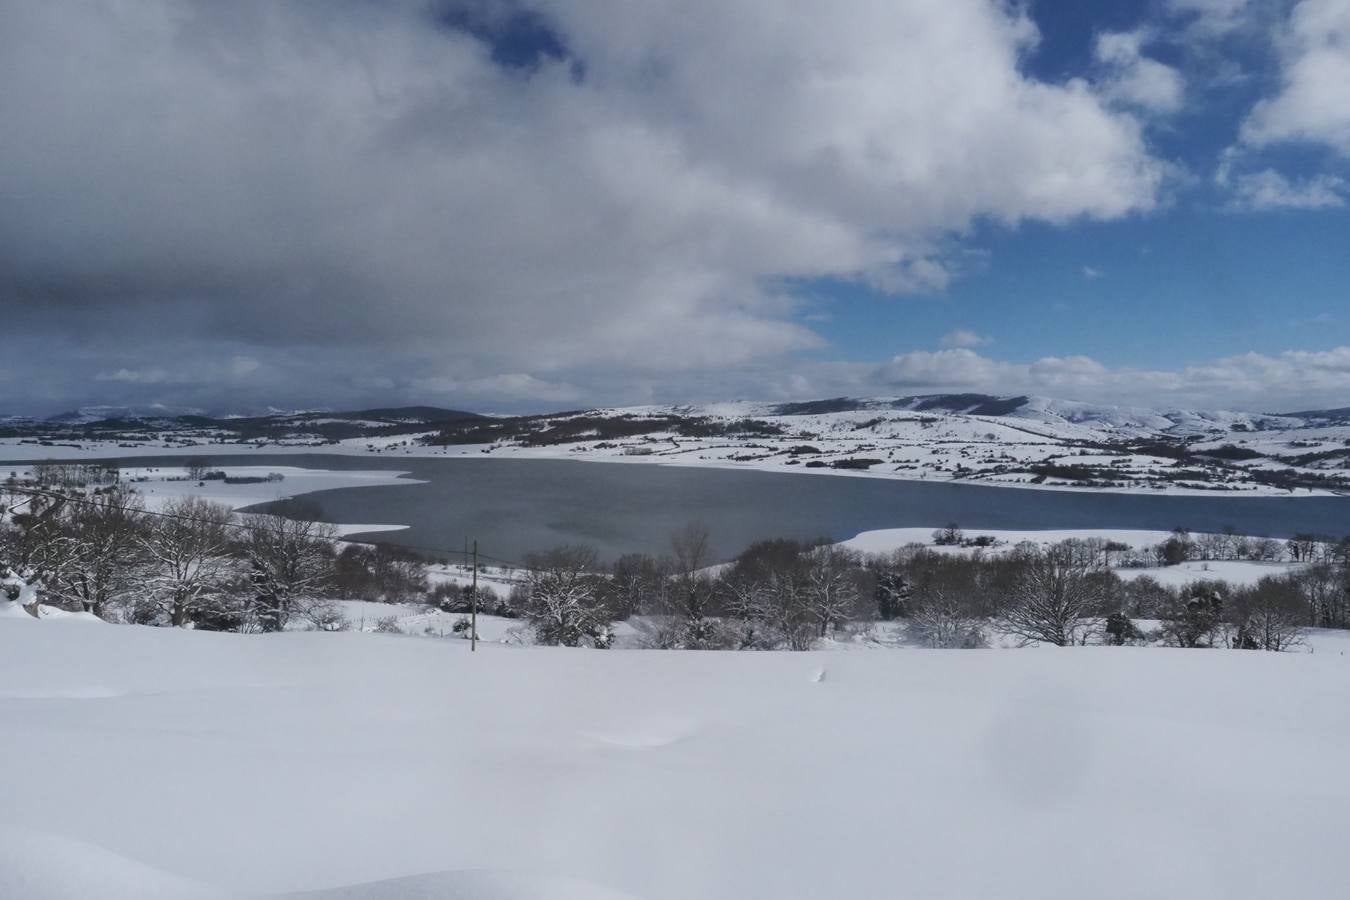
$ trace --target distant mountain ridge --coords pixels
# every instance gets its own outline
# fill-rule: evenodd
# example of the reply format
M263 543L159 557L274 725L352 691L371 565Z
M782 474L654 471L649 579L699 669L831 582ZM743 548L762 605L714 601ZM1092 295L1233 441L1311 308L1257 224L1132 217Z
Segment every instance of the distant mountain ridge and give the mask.
M778 404L772 407L773 414L786 416L823 414L871 409L885 409L919 411L938 411L970 415L1010 415L1029 401L1027 396L1003 397L970 393L925 395L891 399L864 399L843 397L823 400Z
M974 393L905 396L896 398L834 398L821 400L763 405L758 413L779 416L819 415L870 410L887 411L939 412L953 415L1021 418L1052 424L1090 424L1108 427L1149 429L1162 432L1199 433L1217 428L1261 430L1273 427L1298 427L1298 420L1317 420L1338 424L1350 420L1350 408L1282 414L1253 413L1221 410L1156 409L1092 403L1029 395L998 396Z
M1257 413L1210 409L1154 408L1093 403L1030 395L993 395L978 393L944 393L895 397L838 397L802 401L767 403L750 402L680 405L665 407L614 407L543 414L553 416L626 410L667 410L676 414L717 415L731 409L741 409L746 415L791 417L865 411L895 411L928 412L967 416L1024 418L1051 423L1091 424L1181 431L1219 427L1297 427L1297 421L1325 424L1350 424L1350 407L1282 413ZM0 421L73 426L140 423L201 425L333 421L431 425L491 418L529 418L533 417L492 416L469 411L424 405L344 410L319 409L257 412L226 412L161 406L139 407L106 405L83 407L43 418L28 416L0 416Z
M1134 490L1243 491L1282 493L1302 489L1350 492L1350 409L1315 410L1283 415L1217 410L1154 409L1080 402L1039 396L944 393L897 397L840 397L794 402L728 402L697 405L609 407L517 416L488 415L432 406L383 407L346 411L307 410L247 416L118 407L87 408L46 421L14 418L0 420L0 438L68 451L212 448L212 454L234 446L318 449L342 444L342 452L453 455L466 453L584 458L643 457L650 461L790 470L842 470L894 477L1012 485L1035 485Z
M49 440L76 440L135 441L157 436L206 434L243 441L307 440L318 443L365 437L387 437L395 435L423 433L450 425L467 423L487 418L475 412L429 406L386 407L347 411L310 410L253 415L208 413L197 410L177 410L161 407L89 406L40 420L26 417L2 418L5 437L32 437Z

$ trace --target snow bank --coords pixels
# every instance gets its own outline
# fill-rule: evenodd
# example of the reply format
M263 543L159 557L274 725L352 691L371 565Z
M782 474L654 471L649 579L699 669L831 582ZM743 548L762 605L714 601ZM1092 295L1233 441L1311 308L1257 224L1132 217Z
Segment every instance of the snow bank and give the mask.
M0 897L21 900L231 900L396 900L625 900L626 895L571 877L507 871L470 871L433 873L318 890L287 893L250 894L208 887L124 857L96 845L0 825Z
M1196 582L1221 580L1233 585L1254 585L1264 577L1282 577L1299 571L1306 567L1296 563L1248 561L1189 561L1174 566L1139 568L1124 568L1114 570L1118 576L1127 581L1147 576L1168 587L1182 587Z
M313 492L341 488L423 483L406 477L410 473L387 470L332 470L282 466L255 466L226 465L215 467L232 477L264 478L273 473L282 475L283 479L242 484L230 484L216 480L201 482L185 480L186 469L167 467L122 469L122 480L129 482L145 499L147 507L153 510L184 496L197 496L235 508L294 497ZM373 530L385 530L402 526L361 526Z
M0 824L0 897L27 900L163 900L209 900L226 895L111 852L97 845Z
M50 852L4 837L0 897L117 897L107 887L120 877L141 897L201 884L229 896L327 889L313 898L607 896L595 884L648 900L767 897L1243 898L1340 896L1344 889L1342 846L1349 822L1350 658L1334 652L1299 654L1123 648L786 654L578 651L486 645L471 656L466 642L349 633L244 636L131 627L87 628L56 620L34 627L0 619L0 723L13 756L0 771L0 818L24 835L42 831L73 842ZM91 872L84 894L29 891L62 874Z
M1100 539L1122 543L1134 549L1141 549L1156 545L1171 536L1171 532L1165 531L1120 529L1018 530L972 528L965 531L965 537L972 538L981 535L991 536L1005 546L1013 546L1024 541L1047 545L1070 539ZM935 527L915 527L896 528L865 531L842 543L845 547L860 552L878 554L888 553L914 543L932 545ZM961 547L946 548L929 546L931 549L969 550Z

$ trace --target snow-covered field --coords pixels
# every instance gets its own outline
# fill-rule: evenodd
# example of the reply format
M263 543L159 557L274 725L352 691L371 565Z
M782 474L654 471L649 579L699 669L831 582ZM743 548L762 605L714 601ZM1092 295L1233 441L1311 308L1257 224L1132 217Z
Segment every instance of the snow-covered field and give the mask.
M1124 544L1136 550L1154 546L1172 536L1169 531L1117 529L1053 529L1035 530L971 529L965 537L990 536L1002 547L1007 548L1023 542L1030 542L1044 546L1072 539L1100 539ZM934 529L910 527L864 531L840 545L859 552L873 554L888 553L911 544L932 544ZM966 548L949 548L958 553Z
M820 898L825 897L1244 898L1344 896L1343 844L1350 822L1350 661L1343 655L1093 648L980 652L722 653L588 651L484 645L471 656L466 642L351 633L251 636L16 618L0 620L0 714L9 758L0 771L0 896L38 900L93 898L301 896L317 900L392 898Z
M427 604L413 603L390 603L356 600L333 601L352 630L359 632L376 632L383 622L388 622L406 635L442 638L455 638L454 626L461 620L469 618L467 614L448 612ZM514 644L533 643L532 637L523 620L480 614L477 618L477 628L480 641L492 643L507 643ZM299 631L307 630L307 623L296 621L289 626ZM467 640L467 630L461 636Z
M1127 581L1147 576L1168 587L1182 587L1200 581L1223 581L1235 586L1253 585L1267 577L1283 577L1307 568L1302 564L1286 562L1240 561L1189 561L1172 566L1115 569L1116 574Z
M978 549L986 553L1006 552L1026 541L1044 548L1063 541L1095 539L1124 545L1137 552L1142 552L1167 540L1172 532L1122 529L1029 530L973 529L966 537L986 536L995 539L995 546L986 549L963 546L933 546L933 529L915 528L867 530L839 545L865 554L886 554L915 543L938 552L969 555ZM1194 560L1171 566L1116 566L1111 569L1124 580L1132 580L1147 576L1168 587L1182 587L1196 582L1221 580L1233 585L1254 585L1263 578L1287 576L1305 567L1301 563L1280 561L1213 560Z

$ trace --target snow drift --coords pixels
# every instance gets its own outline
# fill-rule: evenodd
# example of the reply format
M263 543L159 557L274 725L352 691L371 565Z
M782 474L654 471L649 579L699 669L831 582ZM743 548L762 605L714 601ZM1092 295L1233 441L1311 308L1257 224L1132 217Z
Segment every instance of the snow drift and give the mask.
M472 656L464 642L348 633L244 636L14 618L0 620L0 718L9 754L0 781L0 896L54 900L72 897L308 897L313 900L425 897L698 898L943 897L1330 897L1343 893L1342 846L1350 817L1350 668L1344 655L1094 648L976 652L932 651L791 654L586 651L484 645Z

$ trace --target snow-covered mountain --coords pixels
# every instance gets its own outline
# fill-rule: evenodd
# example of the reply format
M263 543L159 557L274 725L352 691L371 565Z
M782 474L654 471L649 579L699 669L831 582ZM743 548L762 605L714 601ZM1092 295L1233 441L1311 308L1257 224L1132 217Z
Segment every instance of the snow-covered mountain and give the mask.
M5 441L31 445L23 455L63 452L112 455L211 446L217 454L232 444L281 450L326 448L324 452L584 458L793 471L804 470L907 479L960 481L991 484L1124 490L1285 492L1350 489L1350 414L1345 410L1307 411L1290 415L1113 406L1042 397L940 394L901 397L825 399L782 404L742 401L693 405L616 407L531 416L493 416L429 407L401 407L342 412L311 411L230 418L97 408L46 422L10 420Z
M621 407L553 415L450 424L425 441L431 446L517 456L620 457L685 464L839 471L874 476L1024 485L1093 487L1102 489L1282 492L1297 488L1340 489L1350 485L1350 421L1338 421L1334 412L1278 415L1229 411L1159 410L1077 402L1044 397L942 394L901 397L828 399L787 403L730 402L698 405Z
M44 421L54 424L77 425L87 425L116 420L168 420L182 416L199 415L204 414L202 410L190 408L175 408L159 405L144 407L100 405L82 407L50 416Z
M864 412L869 413L904 411L963 416L1022 419L1047 425L1086 425L1102 428L1190 436L1222 431L1254 431L1296 428L1313 425L1350 423L1350 409L1300 412L1282 415L1222 410L1159 409L1083 402L1040 396L999 396L971 393L872 398L840 398L784 403L725 403L663 407L610 408L604 412L673 413L692 416L787 417Z
M1257 431L1272 428L1295 428L1333 418L1350 419L1350 409L1277 415L1219 410L1158 409L1090 403L1039 396L996 396L980 394L939 394L889 398L847 398L780 404L751 404L746 414L787 416L838 412L900 410L970 416L1020 418L1049 425L1084 424L1109 428L1180 434L1202 434L1217 430Z

